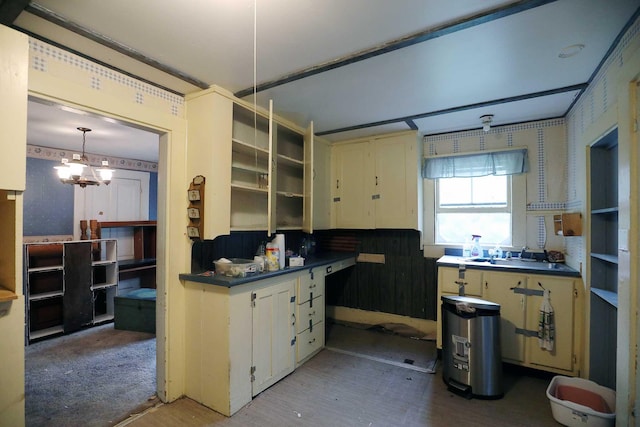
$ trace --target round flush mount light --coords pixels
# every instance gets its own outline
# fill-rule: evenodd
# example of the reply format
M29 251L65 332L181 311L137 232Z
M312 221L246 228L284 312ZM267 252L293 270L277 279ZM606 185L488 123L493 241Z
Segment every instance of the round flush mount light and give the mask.
M583 44L572 44L574 45L567 46L562 49L558 55L559 58L568 58L576 55L582 51L585 47L585 45Z

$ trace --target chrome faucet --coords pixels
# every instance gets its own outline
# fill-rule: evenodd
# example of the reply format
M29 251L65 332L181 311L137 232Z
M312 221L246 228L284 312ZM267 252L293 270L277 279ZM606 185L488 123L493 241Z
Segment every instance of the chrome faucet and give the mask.
M520 254L520 258L523 259L527 249L528 249L527 246L523 246Z

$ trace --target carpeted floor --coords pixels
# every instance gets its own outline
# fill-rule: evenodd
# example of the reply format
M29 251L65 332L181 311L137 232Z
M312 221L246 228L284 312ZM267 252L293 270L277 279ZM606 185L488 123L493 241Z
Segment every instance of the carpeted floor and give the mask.
M71 334L31 344L25 348L25 399L26 423L27 427L48 426L69 426L98 427L115 425L131 413L159 402L155 396L156 386L156 367L155 334L115 330L112 323Z

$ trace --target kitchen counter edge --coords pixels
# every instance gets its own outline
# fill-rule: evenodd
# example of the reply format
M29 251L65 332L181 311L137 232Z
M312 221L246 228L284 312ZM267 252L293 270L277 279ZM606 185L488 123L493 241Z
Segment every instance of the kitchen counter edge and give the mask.
M337 262L348 260L352 258L355 264L356 253L350 252L330 252L306 257L304 266L288 266L283 269L275 271L266 271L262 273L252 274L245 277L233 277L216 275L209 272L196 274L188 273L183 273L178 276L180 280L202 283L226 287L232 287L297 272L306 270L310 270Z
M470 261L462 257L457 256L445 255L437 260L437 265L445 267L453 267L457 268L461 265L465 265L466 267L471 269L490 270L504 272L509 272L524 273L546 275L572 277L581 277L580 272L569 267L563 264L558 264L556 268L549 268L549 263L545 262L528 262L524 265L522 261L514 260L509 262L513 264L492 264L488 262L478 262Z

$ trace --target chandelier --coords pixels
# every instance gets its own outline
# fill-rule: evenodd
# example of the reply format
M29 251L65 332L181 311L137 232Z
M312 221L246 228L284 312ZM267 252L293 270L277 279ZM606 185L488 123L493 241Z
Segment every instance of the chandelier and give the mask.
M102 167L95 169L91 166L85 153L86 133L92 130L84 127L76 128L83 133L82 154L73 154L72 161L65 158L61 159L62 165L53 167L57 170L58 176L61 182L67 184L74 184L84 188L88 185L99 185L103 183L107 185L110 183L114 170L109 168L108 160L101 161ZM83 175L86 168L91 173Z

